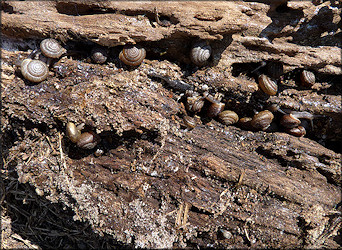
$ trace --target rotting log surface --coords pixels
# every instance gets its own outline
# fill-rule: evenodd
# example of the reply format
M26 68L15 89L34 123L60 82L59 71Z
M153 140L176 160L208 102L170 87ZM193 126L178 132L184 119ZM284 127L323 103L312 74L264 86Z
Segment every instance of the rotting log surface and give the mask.
M1 31L6 36L2 50L2 131L5 179L14 171L20 183L28 183L50 202L63 204L75 213L74 220L88 221L93 230L101 235L108 235L120 244L138 247L272 247L335 247L342 243L335 239L342 221L339 217L341 173L341 156L336 146L341 137L341 89L340 8L329 1L316 5L308 1L281 3L285 1L263 2L198 2L146 3L82 1L34 2L17 2L3 1ZM151 71L177 79L182 79L200 89L205 83L212 93L221 92L229 108L235 109L240 116L247 116L271 103L277 103L284 107L320 115L307 137L297 138L280 131L271 133L247 131L234 126L226 127L215 120L209 120L200 112L202 124L191 130L182 128L180 93L172 89L163 82L148 76ZM47 80L38 84L29 84L13 67L19 57L25 58L41 39L47 37L57 38L70 50L78 50L80 54L62 58L54 64ZM284 64L284 75L277 95L269 98L259 92L256 82L251 72L262 61L276 61ZM65 126L68 121L85 124L99 134L102 140L98 147L105 153L96 155L95 150L80 150L65 137ZM116 56L125 43L139 43L147 47L147 59L138 68L132 69L121 64ZM191 45L198 38L208 40L214 49L209 66L199 69L190 64L188 52ZM87 57L94 44L112 47L109 62L103 65L93 64ZM298 70L308 68L316 73L317 82L311 90L298 86ZM161 18L167 18L172 24L168 27L159 26L155 19L156 10Z

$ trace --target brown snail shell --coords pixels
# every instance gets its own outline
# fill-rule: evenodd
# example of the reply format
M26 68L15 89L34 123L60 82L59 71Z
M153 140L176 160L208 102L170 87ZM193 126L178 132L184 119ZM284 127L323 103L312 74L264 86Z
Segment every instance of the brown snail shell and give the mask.
M274 116L269 110L264 110L254 115L254 116L251 122L251 126L256 129L259 130L266 130L270 125L273 120Z
M315 74L309 71L305 70L303 70L300 75L301 82L303 86L310 87L315 83Z
M291 114L286 114L285 116L284 114L280 120L280 123L283 127L288 128L294 128L298 126L301 122L295 115Z
M46 57L53 58L57 58L61 57L62 54L65 53L66 50L61 46L57 40L50 38L48 39L44 39L40 44L40 48L42 52Z
M99 47L94 47L91 52L91 57L94 63L102 64L106 62L107 60L108 54L106 49Z
M183 121L186 126L190 128L195 128L197 124L195 119L192 117L186 115L186 116L183 117Z
M227 125L231 125L237 123L239 121L239 117L238 116L234 111L228 110L223 110L218 116L218 117L222 122L223 124Z
M46 79L48 75L48 66L43 62L39 60L26 59L22 61L21 66L21 72L24 78L32 82L36 82L37 83L42 81Z
M87 132L85 132L80 135L77 142L77 146L84 149L92 149L99 143L100 139L100 137L95 133L91 131Z
M261 74L258 79L259 83L259 86L261 90L265 93L269 95L276 95L278 88L277 83L274 81L269 77L263 74Z
M119 59L124 63L127 65L134 66L140 65L145 58L146 56L146 50L137 45L126 45L120 53L119 55Z
M213 118L211 117L216 117L218 115L224 110L225 104L217 101L218 102L213 102L209 107L207 111L207 116Z
M70 140L74 143L76 143L78 141L81 134L80 128L79 130L74 123L70 122L68 122L66 128L66 134Z
M201 66L205 64L207 62L211 55L212 50L210 46L205 41L202 41L195 43L192 48L190 54L191 61L195 64L199 66Z
M299 126L297 127L292 128L288 128L284 131L286 131L286 133L299 137L305 136L306 134L306 130L303 126Z
M189 96L191 97L187 97L187 101L186 105L188 110L195 113L200 112L202 108L204 105L204 98L199 96Z

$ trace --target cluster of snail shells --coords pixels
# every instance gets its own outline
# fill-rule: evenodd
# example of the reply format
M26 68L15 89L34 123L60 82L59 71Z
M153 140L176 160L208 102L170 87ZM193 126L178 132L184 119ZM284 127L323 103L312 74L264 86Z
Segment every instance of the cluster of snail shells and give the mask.
M66 134L70 141L76 144L79 148L86 149L92 149L100 142L100 138L97 134L92 131L81 132L82 126L77 126L73 123L72 122L68 122L66 128Z
M38 83L46 79L47 77L49 72L48 65L44 62L40 60L36 59L27 58L22 61L21 66L21 72L24 78L32 82ZM50 39L45 39L41 42L40 46L40 50L43 55L48 58L59 58L66 51L59 43L59 42L54 39L48 38Z

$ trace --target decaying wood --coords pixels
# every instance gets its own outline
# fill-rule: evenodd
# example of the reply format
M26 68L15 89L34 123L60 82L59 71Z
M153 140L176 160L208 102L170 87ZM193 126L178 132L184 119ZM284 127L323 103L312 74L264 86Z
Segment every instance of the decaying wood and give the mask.
M341 154L328 145L341 139L341 51L338 38L340 34L340 8L330 0L315 6L311 1L297 2L173 2L169 3L149 2L104 2L92 1L18 2L2 1L2 33L6 36L2 50L2 116L5 170L16 172L20 183L29 183L41 197L53 203L61 203L75 213L74 220L87 221L99 235L108 235L120 244L127 246L160 248L183 247L305 247L338 246L335 237L341 224L339 208L341 200ZM277 103L286 108L311 112L321 116L314 120L314 126L308 137L298 138L279 131L270 133L246 131L235 126L224 126L214 119L210 121L202 112L198 116L203 123L189 131L182 124L182 94L164 81L151 77L151 72L182 80L201 92L205 84L211 93L221 93L228 108L236 110L240 117L248 116L272 103ZM53 64L48 80L38 84L32 84L24 80L14 65L20 59L27 57L40 40L46 37L58 38L70 50L79 50L78 56L64 56ZM252 72L263 61L277 61L285 65L277 96L268 97L260 92ZM77 124L83 123L101 136L101 142L94 150L83 150L78 148L65 137L65 125L69 120ZM137 43L147 46L147 58L138 68L129 68L121 64L118 58L120 44ZM212 59L206 67L198 68L190 64L188 48L198 39L208 40L213 48ZM102 65L93 64L88 58L90 50L95 44L110 47L110 61ZM298 71L304 67L316 73L317 82L311 90L298 85ZM159 25L162 19L166 19L170 25ZM223 229L230 237L220 237Z

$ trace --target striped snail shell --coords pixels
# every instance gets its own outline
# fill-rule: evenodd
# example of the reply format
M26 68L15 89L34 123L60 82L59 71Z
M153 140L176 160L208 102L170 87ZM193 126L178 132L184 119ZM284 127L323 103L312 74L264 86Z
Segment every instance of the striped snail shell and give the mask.
M260 89L265 93L269 95L276 95L278 88L277 83L274 81L269 77L263 74L262 74L258 77L259 85Z
M87 149L93 149L100 141L100 137L95 133L91 131L87 132L85 132L80 135L77 142L77 146L80 148Z
M186 126L190 128L195 128L197 124L194 118L186 115L186 116L183 117L183 121Z
M21 66L21 72L24 78L32 82L36 82L37 83L42 81L46 79L48 75L48 69L47 65L43 62L39 60L26 59L22 61Z
M119 55L119 59L124 63L127 65L134 66L140 65L145 58L146 56L146 50L137 45L126 45L120 53Z
M233 111L229 110L224 110L226 111L222 111L218 116L221 121L226 125L231 125L237 123L239 120L239 118L237 114Z
M218 101L217 102L213 102L209 107L207 111L208 118L209 117L216 117L218 115L224 110L225 104Z
M309 71L305 70L303 70L300 75L301 82L303 86L310 87L315 83L315 74Z
M251 121L251 126L256 129L259 130L266 130L270 125L274 117L274 115L268 110L264 110L254 115L254 116Z
M190 55L191 61L195 64L199 66L201 66L205 64L210 57L212 51L210 45L209 45L204 41L199 42L195 43L191 50Z
M204 105L204 97L196 96L189 96L191 97L187 97L187 101L186 105L188 110L195 113L200 112L202 108Z
M291 114L285 114L287 115L283 115L280 121L280 123L283 127L288 128L294 128L298 126L301 122L295 115Z
M302 126L297 126L299 127L289 128L285 129L286 133L299 137L305 136L306 134L306 129Z
M94 62L100 64L102 64L106 62L108 55L107 50L103 48L99 47L94 47L91 52L91 57Z
M66 50L61 46L57 40L50 38L48 39L44 39L40 44L40 48L42 52L46 57L53 58L59 58Z

